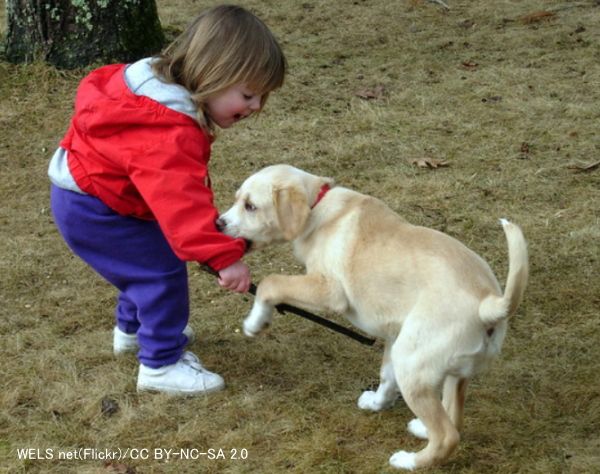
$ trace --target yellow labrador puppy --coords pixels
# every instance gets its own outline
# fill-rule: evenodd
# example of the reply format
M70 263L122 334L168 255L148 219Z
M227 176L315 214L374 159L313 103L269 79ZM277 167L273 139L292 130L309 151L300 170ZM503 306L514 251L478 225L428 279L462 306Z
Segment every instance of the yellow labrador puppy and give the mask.
M391 466L410 470L444 462L458 445L468 380L483 369L500 351L507 328L507 321L520 304L528 280L528 258L526 242L519 226L501 219L508 243L509 269L504 294L489 266L484 260L457 240L441 232L409 224L379 200L343 187L334 187L332 179L316 176L287 165L276 165L264 169L248 178L237 192L235 204L218 220L224 233L249 240L253 249L278 241L293 241L295 257L306 266L306 274L294 276L270 275L260 283L254 304L243 325L245 335L255 336L271 322L274 307L282 302L315 311L334 311L342 314L359 329L386 341L378 390L364 392L357 401L361 409L378 411L392 405L400 391L407 405L417 417L408 424L408 430L415 436L428 440L426 447L417 453L398 451L389 458Z

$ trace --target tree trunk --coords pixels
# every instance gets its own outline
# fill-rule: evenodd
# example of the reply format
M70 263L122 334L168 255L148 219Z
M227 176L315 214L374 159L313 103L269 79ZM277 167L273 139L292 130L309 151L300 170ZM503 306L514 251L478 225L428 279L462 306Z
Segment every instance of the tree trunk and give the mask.
M30 62L36 60L43 60L61 68L73 68L87 65L99 61L104 63L115 62L127 62L150 55L159 51L165 42L158 17L155 0L6 0L8 29L6 41L6 58L12 62Z

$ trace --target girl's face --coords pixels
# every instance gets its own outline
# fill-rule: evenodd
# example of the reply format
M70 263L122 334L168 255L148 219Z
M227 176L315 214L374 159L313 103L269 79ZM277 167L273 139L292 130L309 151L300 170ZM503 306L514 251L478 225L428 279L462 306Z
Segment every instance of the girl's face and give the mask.
M244 84L236 84L214 96L206 101L206 110L211 119L221 128L228 128L237 122L249 116L260 109L261 103L261 96L257 95Z

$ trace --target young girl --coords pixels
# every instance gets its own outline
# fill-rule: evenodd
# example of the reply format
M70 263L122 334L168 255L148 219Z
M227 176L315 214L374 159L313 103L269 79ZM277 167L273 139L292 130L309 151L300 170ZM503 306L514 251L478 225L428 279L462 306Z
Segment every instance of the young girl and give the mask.
M138 389L192 395L219 390L224 387L223 378L205 369L193 353L183 351L193 335L187 323L189 315L188 281L185 261L206 263L220 274L219 285L235 292L247 292L250 282L250 270L241 260L245 251L245 242L221 234L214 224L219 214L214 205L207 166L215 127L226 128L262 109L270 92L282 86L286 68L285 58L275 38L261 20L240 6L219 6L201 13L180 37L158 57L144 59L130 65L111 65L95 70L82 81L77 91L74 114L69 128L50 164L51 205L56 224L69 247L95 270L119 290L113 341L115 354L139 350Z

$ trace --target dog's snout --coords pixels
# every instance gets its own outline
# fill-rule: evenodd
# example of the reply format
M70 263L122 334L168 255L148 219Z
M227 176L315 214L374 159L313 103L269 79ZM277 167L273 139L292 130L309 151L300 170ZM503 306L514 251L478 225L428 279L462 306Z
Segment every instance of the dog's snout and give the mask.
M224 216L220 216L216 221L215 223L218 230L221 232L226 228L227 224L226 220L222 217Z

